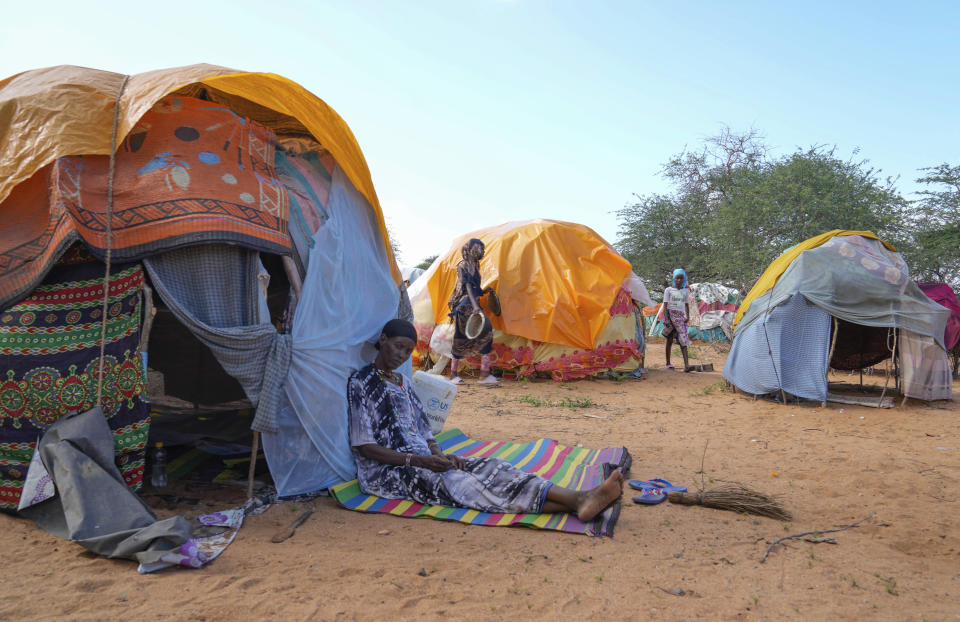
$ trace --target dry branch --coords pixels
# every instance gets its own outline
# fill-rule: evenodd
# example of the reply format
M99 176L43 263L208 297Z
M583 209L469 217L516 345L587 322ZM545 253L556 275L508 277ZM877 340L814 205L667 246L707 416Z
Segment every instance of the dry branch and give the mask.
M759 563L764 563L772 549L778 544L789 539L798 539L807 536L815 536L817 537L821 534L840 532L857 526L861 523L872 517L873 513L856 522L837 529L809 531L803 533L786 536L779 539L769 545Z

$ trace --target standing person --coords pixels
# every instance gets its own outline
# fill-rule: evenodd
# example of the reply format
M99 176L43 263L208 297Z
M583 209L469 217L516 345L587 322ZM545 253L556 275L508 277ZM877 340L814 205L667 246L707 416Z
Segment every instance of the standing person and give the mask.
M468 508L483 512L500 513L528 512L535 513L566 512L576 514L581 521L588 522L618 500L622 492L623 475L617 468L594 489L580 491L566 488L518 468L499 458L467 458L443 453L434 438L420 401L404 377L394 371L409 358L417 343L417 334L412 324L396 318L385 325L377 343L378 355L374 363L354 372L348 380L347 393L350 444L357 464L359 487L365 493L391 499L407 499L426 504Z
M666 349L665 356L667 369L675 369L671 363L671 352L674 340L676 340L682 352L685 373L694 370L689 364L688 349L690 342L687 325L688 317L688 305L696 304L690 291L687 287L687 275L683 269L677 268L673 273L673 286L665 289L663 303L663 318L664 326L662 333L666 340Z
M457 265L457 283L449 301L450 317L455 327L452 349L452 359L449 379L457 385L463 382L457 373L461 359L479 354L481 358L481 377L477 384L496 384L499 380L489 372L493 338L491 324L479 305L479 299L491 289L482 289L479 262L485 254L485 247L482 241L472 237L461 249L462 260ZM466 327L469 318L476 313L483 314L483 327L479 335L473 338L467 338Z

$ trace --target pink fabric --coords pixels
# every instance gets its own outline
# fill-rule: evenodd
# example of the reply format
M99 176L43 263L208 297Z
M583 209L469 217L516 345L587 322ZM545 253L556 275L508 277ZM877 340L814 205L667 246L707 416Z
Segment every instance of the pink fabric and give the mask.
M699 301L698 304L699 311L701 315L709 311L722 310L724 311L737 312L737 305L733 304L726 304L718 302L710 303Z
M951 350L960 340L960 302L952 288L944 283L924 282L917 284L927 296L939 304L949 309L951 313L946 325L944 341L947 350Z

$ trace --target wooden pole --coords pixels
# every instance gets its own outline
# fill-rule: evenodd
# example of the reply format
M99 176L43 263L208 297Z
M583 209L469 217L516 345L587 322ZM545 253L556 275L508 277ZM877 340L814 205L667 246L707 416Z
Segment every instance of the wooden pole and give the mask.
M301 296L302 284L299 272L292 257L284 255L286 256L282 256L282 263L287 277L294 291L295 296L298 301Z
M895 341L893 351L895 386L895 390L898 394L902 393L901 378L901 373L899 362L899 354L896 340L898 336L898 329L894 327L894 333Z
M140 349L145 354L148 350L148 343L152 326L157 310L153 303L153 292L151 287L144 281L143 285L144 305L144 318L141 336Z
M252 447L250 459L250 463L248 473L248 484L247 489L248 499L253 498L253 485L259 447L260 432L256 430L253 431ZM261 280L260 283L265 301L267 300L268 288L265 280Z
M833 318L833 334L831 340L831 344L828 356L826 375L826 383L829 387L829 374L830 364L834 353L838 329L838 323L836 317ZM823 408L827 408L827 402L823 401L821 405Z
M859 372L859 389L862 394L863 390L863 374L864 340L863 327L861 327L860 332L860 341L859 339L860 351L859 353L860 357L859 364L860 365Z
M250 465L248 473L248 485L247 489L248 499L253 498L253 484L257 458L259 447L260 431L253 431L253 440L251 454Z

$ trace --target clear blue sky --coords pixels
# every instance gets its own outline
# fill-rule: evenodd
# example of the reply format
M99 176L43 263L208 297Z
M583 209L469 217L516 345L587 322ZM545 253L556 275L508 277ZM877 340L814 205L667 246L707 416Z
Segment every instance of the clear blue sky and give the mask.
M75 64L126 73L204 62L252 71L271 71L297 81L332 105L351 126L368 160L385 215L401 247L403 264L446 250L454 235L509 220L543 217L584 222L613 243L618 227L613 212L631 200L632 194L666 191L659 167L671 155L728 126L735 131L757 128L777 155L814 144L836 145L841 158L857 150L885 175L900 176L899 189L910 195L919 168L946 161L960 165L960 2L572 2L529 0L231 2L7 2L0 25L0 76L55 64Z

